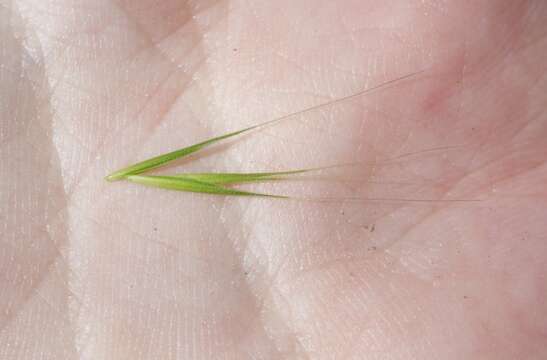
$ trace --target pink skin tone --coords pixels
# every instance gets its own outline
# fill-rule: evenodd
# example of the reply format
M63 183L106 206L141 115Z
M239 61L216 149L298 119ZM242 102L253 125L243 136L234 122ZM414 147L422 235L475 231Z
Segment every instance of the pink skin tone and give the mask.
M0 359L547 359L547 114L545 110L547 87L546 1L451 1L293 0L270 1L0 0L0 324ZM361 164L333 171L324 178L248 188L280 193L341 198L448 199L481 199L477 202L339 201L324 202L220 197L172 192L125 183L106 183L105 174L136 161L356 92L418 70L425 72L378 92L292 119L168 169L244 171L267 171L355 162ZM415 152L390 163L381 160Z

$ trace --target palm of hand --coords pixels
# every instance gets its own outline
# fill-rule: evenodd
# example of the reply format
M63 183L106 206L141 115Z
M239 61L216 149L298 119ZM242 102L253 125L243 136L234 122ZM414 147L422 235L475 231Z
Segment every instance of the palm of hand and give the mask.
M441 5L376 5L371 1L238 3L217 1L201 2L199 8L173 0L158 3L151 1L62 2L33 4L1 1L2 44L0 149L2 176L0 186L2 238L0 294L0 354L2 359L53 358L137 359L358 358L384 359L541 358L546 356L545 246L546 116L542 106L546 87L542 14L547 10L539 1L505 5L455 1ZM401 198L482 198L481 203L339 202L289 202L182 194L102 181L108 171L145 157L307 107L425 68L426 72L412 80L356 100L311 113L237 142L229 149L184 165L190 168L265 170L361 161L357 182L316 185L314 189L338 196ZM278 189L300 193L310 190L307 181ZM385 164L378 160L414 152L420 153ZM420 151L452 145L458 147L425 153Z

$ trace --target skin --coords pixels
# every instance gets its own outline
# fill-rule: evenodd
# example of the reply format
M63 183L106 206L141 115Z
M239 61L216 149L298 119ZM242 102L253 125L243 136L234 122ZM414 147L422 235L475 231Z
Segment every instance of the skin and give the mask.
M420 1L306 0L258 1L0 0L0 359L547 359L547 190L547 113L545 109L547 87L546 1ZM480 202L300 201L222 197L172 192L122 182L106 183L106 174L136 161L356 92L418 70L422 74L373 94L304 115L180 163L168 170L270 171L353 162L362 164L326 173L329 179L246 187L277 193L341 198L476 199ZM387 165L381 160L407 153L417 153Z

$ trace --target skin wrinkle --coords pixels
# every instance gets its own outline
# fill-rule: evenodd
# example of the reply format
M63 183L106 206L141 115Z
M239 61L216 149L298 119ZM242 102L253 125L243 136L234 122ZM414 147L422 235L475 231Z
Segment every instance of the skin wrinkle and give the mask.
M182 29L187 26L187 22L180 27L174 30L166 35L160 39L158 43L152 43L150 36L149 39L151 42L150 47L145 47L131 56L130 58L135 58L139 56L141 52L148 51L153 48L160 54L170 63L178 68L181 59L173 59L166 51L162 49L162 43L168 42L171 38L177 36ZM198 35L196 37L192 37L192 41L190 45L190 51L192 51L199 48L200 42L203 40L199 37L202 31L194 31L190 30L189 36L196 34ZM190 27L193 28L193 20ZM184 69L184 72L188 72L188 69ZM141 30L139 31L143 32L146 30ZM196 68L200 68L199 64Z
M381 255L390 255L389 250L399 242L404 240L415 228L419 228L421 226L429 219L435 216L439 212L445 210L444 208L433 210L425 214L417 220L417 224L413 224L404 229L402 235L395 240L391 241L387 245L380 248L376 246L374 251L369 251L369 245L363 245L364 252L358 256L352 256L344 255L319 264L312 265L307 268L299 269L296 274L292 274L292 279L296 281L307 274L311 274L315 271L323 271L340 264L349 264L355 262L362 262ZM377 223L379 219L387 217L390 213L387 214L376 220ZM316 244L309 244L309 248ZM358 232L361 229L357 229L354 234ZM303 253L305 253L307 249L304 249ZM348 237L351 238L351 233Z
M289 299L284 299L282 292L276 289L276 279L278 272L274 272L274 276L270 276L268 280L264 282L260 289L264 294L257 298L260 305L257 307L263 308L265 302L269 299L273 300L274 294L281 298L287 305L290 304ZM276 318L282 322L286 330L286 335L291 335L292 343L294 344L293 349L297 354L306 354L304 349L305 349L298 334L290 327L290 319L283 319L278 316ZM262 316L260 319L264 333L268 336L269 340L280 354L285 352L276 346L276 342L269 330L268 332L269 326L264 321ZM277 300L274 305L279 302ZM290 305L286 307L290 309ZM261 272L266 274L266 271Z
M362 102L368 95L374 95L376 91L369 93L365 90L361 90L357 92L353 92L353 94L358 94L356 98L351 97L354 95L342 97L343 101L341 102L348 102L348 105L351 104L358 106L360 104L354 104L353 102L360 98ZM365 85L360 88L363 89L373 89L379 86L384 86L381 84L386 84L386 89L377 88L378 92L389 90L389 88L396 86L402 86L411 79L404 79L402 83L392 84L388 84L394 80L389 80L377 83L380 85L367 86ZM324 109L322 108L317 108L318 105L312 105L304 108L303 112L307 112L312 109L316 110L321 114L326 111L336 111L334 110L329 110L331 106L338 105L338 103L332 103ZM293 121L304 124L308 127L311 127L307 123L311 121L299 118L305 114L295 114L297 115ZM321 95L316 93L313 97L318 97L322 99L327 99L327 101L333 101L337 102L336 98L331 97L333 96ZM329 133L329 129L318 126L312 123L311 128L316 131ZM282 137L269 133L266 128L263 132L270 137L278 139L282 139L289 142L287 138ZM380 111L375 109L375 113L384 114L387 118L387 112ZM291 144L304 144L306 143L290 140ZM361 104L360 108L364 110L366 109L366 105ZM339 139L348 141L352 139L341 138ZM420 79L412 79L414 82ZM323 102L318 103L323 105ZM362 94L358 93L363 92Z
M318 133L322 133L333 134L334 132L329 130L330 128L325 127L315 124L316 121L311 121L298 116L293 120L296 124L297 122L305 126L311 130L317 131ZM293 140L283 137L270 133L265 128L264 133L274 138L284 140L288 144L304 144L306 143ZM318 104L324 103L330 101L336 101L336 99L331 96L327 95L322 95L318 93L310 93L314 98L318 98L322 100ZM329 107L324 109L317 109L318 117L325 117L329 116L332 119L333 115L324 115L327 111L329 114L336 111L336 108L332 109L329 105ZM354 99L348 99L349 103L352 103L352 101L357 101ZM341 138L341 140L348 140L350 139ZM369 94L363 94L363 98L364 97ZM303 73L310 73L308 70ZM331 120L331 126L334 126Z
M276 282L278 277L280 277L281 271L286 267L290 267L290 261L294 260L293 259L288 257L285 257L283 261L278 267L278 269L274 272L272 280L272 282ZM316 243L312 242L310 242L304 247L300 249L299 253L301 254L305 254L309 252L313 247L317 245ZM299 274L306 271L312 271L316 265L312 266L311 266L307 269L300 268L297 272ZM332 238L332 233L331 233L329 234L328 234L327 238ZM298 274L296 278L297 280L299 275ZM338 259L334 260L337 261Z
M541 110L538 109L538 112L533 116L529 116L530 120L530 121L523 123L519 128L515 129L513 133L510 135L512 139L514 139L518 137L530 127L530 126L535 125L534 121L538 120L542 120L540 118L541 114Z
M27 308L34 295L39 293L38 289L47 279L49 274L53 271L53 267L56 265L58 260L59 260L66 265L69 270L68 264L64 257L58 248L54 244L55 250L55 257L51 259L51 261L47 263L41 265L44 267L43 271L43 275L40 277L38 282L33 282L33 290L30 290L27 295L20 300L19 304L18 311L14 313L7 317L4 317L2 326L0 326L0 335L9 329L10 324L15 322L23 313ZM67 286L62 290L67 291L68 294L72 294L67 284ZM0 273L4 280L8 281L11 280L4 275ZM66 319L66 324L70 324L70 322ZM3 245L7 245L4 242ZM65 319L61 319L64 321Z
M485 163L482 164L478 167L473 168L473 171L470 170L465 173L463 177L459 178L453 186L454 187L459 184L464 183L465 180L475 177L479 172L479 170L485 170L492 166L503 162L504 159L515 155L511 153L509 154L503 155L499 158L494 158ZM540 161L538 164L531 169L527 169L517 173L512 173L507 175L503 177L494 178L490 178L488 185L475 189L473 193L480 193L480 192L488 189L495 188L495 185L512 178L516 175L518 175L542 166L543 165Z
M397 331L403 333L408 336L408 330L406 330L403 324L404 322L409 320L409 318L416 318L418 317L416 313L408 314L408 309L403 308L399 308L397 311L404 314L401 316L392 316L393 319L386 319L384 316L381 320L388 324L393 324L391 325L397 329L391 332ZM367 331L370 331L370 327L375 325L373 324L367 324L362 326L362 331L356 333L354 337L354 341L348 341L354 346L350 346L348 350L348 357L340 357L343 358L349 358L349 354L359 351L355 348L358 343L357 339L361 338ZM412 352L413 349L408 349L409 354L406 358L414 358L420 355ZM422 337L422 341L426 342L427 345L431 344L429 339L426 337ZM393 264L399 264L397 257L392 257L393 261ZM421 314L427 316L423 313L423 309L419 308L416 310ZM425 284L430 286L430 284L422 280L420 282ZM366 294L363 294L362 298L366 298ZM368 293L372 289L367 289ZM408 294L404 294L404 296L408 296ZM394 320L398 322L393 323Z
M171 111L173 105L176 104L179 99L179 97L183 95L182 91L178 96L174 97L167 106L164 107L164 111L160 114L159 113L158 121L155 121L149 129L147 129L149 133L148 139L152 138L156 128L160 126L164 117ZM91 158L95 157L109 145L111 144L106 139L105 142L99 145L95 151L91 154ZM137 111L135 115L138 117L154 99L154 97L150 96ZM86 173L81 175L80 180L76 181L73 187L76 188L80 185L82 179L86 178ZM117 135L123 132L123 129L120 129L118 133L113 133L112 140L113 144L117 139ZM143 139L143 140L140 144L136 143L138 145L144 146L147 141ZM159 85L155 90L159 90L163 85ZM177 71L175 70L170 76L175 74ZM70 195L74 192L70 191Z
M503 178L499 178L494 181L490 184L482 188L485 190L489 190L497 188L497 185L503 184L508 181L512 178L514 179L525 174L529 172L533 172L536 169L541 169L546 164L539 164L534 166L530 169L524 170L521 172L516 173L515 172L513 176L508 176ZM532 196L535 195L540 195L538 194L532 194ZM518 198L521 195L517 195ZM498 194L497 197L499 196Z
M247 287L254 297L257 312L261 313L260 309L264 308L264 304L268 299L273 297L275 286L275 276L268 279L263 279L261 284L257 285L258 289L253 284L248 276L243 276L243 281L245 281ZM243 227L246 230L242 237L246 239L247 245L244 245L241 251L243 259L247 258L248 254L252 254L253 252L248 244L251 238L251 234L255 233L249 224L253 223L249 218L248 214L253 215L249 211L253 208L249 206L241 210L239 221L243 224L248 224ZM264 321L264 316L259 316L259 321L262 326L262 330L266 335L272 347L278 351L278 356L283 353L282 349L278 348L277 344L271 334L268 326ZM292 337L293 343L297 346L296 353L302 353L304 348L295 333ZM244 274L257 273L242 261L241 272ZM276 315L277 320L281 321L286 329L291 329L287 320ZM227 239L234 239L233 235L231 234L234 230L227 232ZM268 272L266 268L262 268L261 274L267 274ZM261 243L258 243L260 249L267 253ZM226 201L225 200L223 210L226 209ZM256 261L254 266L258 267L258 261ZM259 259L259 256L255 256L255 259ZM281 292L275 292L281 296ZM258 294L263 291L263 295ZM235 244L239 243L236 240ZM257 289L260 292L257 294ZM233 247L238 248L237 245Z
M293 275L298 279L301 274L314 271L315 269L319 269L325 264L337 263L344 259L349 259L345 254L340 258L336 258L320 264L315 264L308 267L307 269L302 267L297 270L297 274ZM314 242L309 242L304 248L300 249L299 254L303 255L309 252L313 247L318 245ZM292 259L287 257L282 264L281 263L277 272L279 274L285 267L289 267L289 263ZM355 231L348 236L351 240L351 235L355 234L361 230L361 226L357 225ZM327 234L326 238L332 238L333 234L336 230L332 232ZM390 213L388 211L383 217L389 216ZM382 217L375 220L376 222L380 219L382 219ZM369 246L365 246L362 248L366 248ZM279 275L275 275L276 277Z
M484 53L481 58L480 58L473 63L468 63L469 72L468 77L475 75L475 70L480 68L485 69L482 74L482 76L486 81L483 82L482 86L488 86L489 84L488 80L491 81L500 79L500 74L503 74L503 70L504 63L512 50L514 50L515 44L514 43L508 44L502 43L502 44L494 48L496 50L489 53ZM500 59L493 62L491 59L495 56ZM510 40L514 38L509 37L506 39ZM485 138L485 142L489 140Z
M259 289L266 292L262 295L258 295L255 286L250 282L250 278L245 275L252 271L243 260L239 267L240 271L243 275L241 279L242 282L249 293L253 302L252 306L257 314L261 314L264 307L264 303L268 297L271 290L271 287L263 281ZM221 222L220 226L224 227L228 239L232 240L234 251L242 253L242 258L245 259L250 252L248 243L250 238L249 234L253 234L253 230L247 224L242 228L247 230L246 231L241 238L246 240L241 244L241 242L234 239L233 235L231 233L235 230L229 230L226 226L226 222ZM266 336L269 347L277 351L277 356L279 356L282 350L278 348L276 343L269 332L267 324L264 321L264 315L258 316L258 320L261 326L261 330ZM245 225L246 216L251 206L244 208L238 207L238 218L241 223ZM225 198L221 212L226 211L228 205ZM261 273L266 273L266 269L262 269ZM277 316L278 320L284 321ZM289 327L285 322L285 327ZM238 251L238 247L242 249ZM256 333L252 335L256 337Z
M35 293L39 288L49 277L52 273L52 268L59 260L62 262L64 258L60 253L60 248L67 239L57 238L55 242L49 235L48 229L44 229L42 233L44 237L42 240L47 242L52 245L53 252L49 261L43 262L36 265L40 271L37 273L33 271L32 275L31 286L30 288L24 290L25 294L22 294L22 297L16 295L16 300L19 301L18 308L17 310L10 314L9 311L3 316L2 323L0 327L0 334L4 334L6 330L13 323L26 311L34 311L28 308L29 303ZM40 97L36 94L39 92L47 92L46 88L36 89L36 87L30 87L36 92L33 94L36 101L35 108L36 112L31 115L35 115L39 109L37 108L40 103ZM42 216L44 216L43 223L40 222L36 225L40 227L44 226L45 227L48 220L47 218L47 214L43 213ZM49 170L48 174L56 174L50 170L54 168L55 164L50 162ZM27 66L40 66L40 64L35 61L30 65L28 63ZM25 47L19 49L24 56ZM47 151L45 147L41 147L41 152ZM44 124L38 123L37 125L41 128L45 125ZM27 26L25 28L26 35L29 36ZM43 211L48 211L46 203L44 207ZM61 199L59 206L60 207L64 206ZM18 139L20 134L16 134L14 138ZM47 81L39 82L45 86L46 82ZM54 146L49 147L54 151ZM62 229L59 233L60 234L64 233ZM43 133L48 134L47 129ZM12 19L14 18L15 14L11 12L13 14ZM22 69L20 71L26 71L26 69ZM22 22L20 26L24 26ZM4 71L3 67L0 71ZM45 73L41 75L45 77ZM49 201L47 197L45 201ZM3 279L7 279L5 275ZM23 130L26 134L26 129ZM46 186L49 184L46 181ZM47 159L51 161L51 158Z
M236 226L235 225L233 229L231 228L229 228L229 224L227 222L225 226L226 226L228 230L232 230L230 232L231 235L228 236L227 239L223 239L222 237L219 237L218 241L225 241L223 240L230 241L229 239L234 239L235 236L237 236ZM147 352L146 350L139 352L139 355L135 356L138 358L140 357L144 357L148 354L151 354L151 352ZM222 202L223 211L228 211L229 213L229 209L225 210L223 209L226 208L228 204L229 206L229 202L225 201ZM354 345L354 347L358 347L355 349L355 353L358 354L359 354L359 346L361 345L363 345L356 342ZM212 354L216 353L212 350L210 349L215 349L210 347L208 351L208 356L212 357ZM244 208L243 211L250 214L252 214L248 211L253 209L249 209L250 207L246 206L248 207L242 207ZM164 328L166 335L169 335L169 332L172 330ZM422 354L421 349L420 351L416 351L415 355L418 356L419 356ZM376 354L368 354L372 357L376 357L380 358L380 356ZM198 348L200 345L199 346L197 340L194 345L193 344L194 348ZM291 294L286 294L288 295L287 300L291 300L292 299ZM260 220L260 218L261 217L258 216L254 217L255 220ZM298 337L299 333L301 335L304 333L302 332L295 334L295 337ZM155 346L151 342L148 346L152 347ZM176 356L171 354L176 354L176 352L172 352L169 356ZM321 357L321 353L319 352L315 354L319 357L320 355ZM252 224L256 225L256 221L253 220ZM193 324L192 328L196 329L198 328L194 325ZM321 330L319 328L316 333L320 333ZM253 233L257 230L252 230L251 228L251 233ZM410 149L416 148L411 145L408 145L412 148ZM218 227L218 224L213 224L213 226ZM382 343L382 341L383 340L379 339L379 343ZM93 190L92 187L89 187L90 191ZM151 213L147 214L150 216L151 214L153 217L153 214ZM120 352L116 354L123 354L123 352ZM389 356L391 354L385 354L385 356ZM243 216L239 217L242 219L245 217ZM105 223L104 220L102 221L103 225ZM259 257L262 255L258 254L257 257ZM204 357L207 356L205 353L203 355ZM489 148L487 147L489 146L485 146L485 149ZM234 214L234 217L237 217L237 212L235 216ZM311 281L314 281L313 277L312 279L311 277ZM264 325L260 325L260 327L264 327ZM181 330L181 333L185 332L183 331L185 330ZM451 356L455 356L453 352ZM266 245L263 243L259 244L262 245ZM262 249L264 249L264 246L261 246ZM389 323L389 320L386 320L387 323ZM344 329L345 328L341 328L342 332ZM251 220L250 219L249 224L251 224ZM142 232L142 230L137 230L140 232ZM168 236L165 238L167 239L170 237ZM103 197L105 196L103 195L99 195ZM252 241L252 239L249 239L249 241ZM400 324L399 326L405 326ZM289 354L287 354L287 357L289 357ZM257 355L255 356L259 357L261 356ZM527 155L521 155L524 156L529 156ZM127 197L128 193L125 194ZM134 194L129 194L131 196ZM259 209L260 209L260 207L256 207ZM100 221L101 219L99 218L98 220ZM91 172L90 175L93 175ZM377 206L375 205L370 205L373 206ZM263 356L266 357L267 357L267 355ZM82 219L84 218L86 217L82 217ZM291 237L293 236L291 233ZM112 226L114 227L118 226L116 225L117 226ZM519 157L517 156L516 156L517 158ZM266 213L266 211L263 212ZM253 219L252 218L248 218L251 219ZM494 326L494 324L491 325ZM306 339L303 340L306 341ZM432 344L434 344L433 341ZM162 237L163 239L163 234ZM380 346L382 345L377 345Z
M396 153L402 152L400 151L405 148L408 142L412 135L412 131L408 131L406 135L405 139L401 141L399 146L397 150L393 151ZM393 116L389 116L389 114L387 111L383 111L379 109L375 108L374 112L383 116L388 120L394 121L396 120ZM371 145L371 147L374 151L377 154L381 154L385 156L387 154L380 152L377 148L379 147L377 146ZM427 78L423 79L415 79L416 82L419 82L419 80L427 80ZM371 171L373 174L376 168L374 166ZM365 125L366 121L364 118L361 122ZM420 151L416 152L419 153Z
M500 160L495 158L491 159L485 163L480 164L479 168L475 167L473 169L469 168L468 171L464 172L464 176L459 179L453 186L453 187L459 183L461 183L465 180L474 176L475 176L478 170L486 168L489 164L494 164ZM488 139L482 141L483 145L478 147L469 161L470 166L481 152L484 147L484 144L489 143ZM527 126L524 123L520 128L516 130L517 135L524 128ZM498 132L494 131L489 131L487 136L492 136L490 135ZM508 156L512 154L506 155ZM463 78L462 81L463 84Z
M324 311L333 310L338 303L331 305L328 301L323 299L328 299L328 296L322 296L317 299L317 306ZM320 334L320 328L324 327L325 324L321 323L322 319L317 316L317 320L313 319L314 325L315 325L311 331L311 333L316 334ZM347 299L348 294L343 290L336 294L336 300L340 299L341 300ZM343 326L337 326L331 333L335 335L341 333ZM344 345L351 342L347 338L348 334L344 335L343 343L339 345ZM350 286L352 282L352 278L345 282ZM351 309L344 307L344 311L350 312ZM367 286L366 292L370 293L371 289ZM364 299L370 296L370 294L367 294L368 296L361 297ZM340 321L339 325L343 325L344 321ZM362 326L365 326L364 322L359 324ZM308 351L312 350L308 345ZM314 354L311 351L310 354ZM325 276L329 274L324 274Z
M75 89L85 92L86 89L71 83L65 80L60 81L63 77L61 75L61 78L57 78L53 89L51 90L53 95L57 87L62 84L65 85L71 85ZM73 134L67 130L64 134L72 137L77 140L79 139ZM67 43L65 47L61 50L62 54L68 51L70 44ZM90 156L95 157L97 153L99 153L100 149L98 150ZM64 68L63 73L64 74L68 73L68 68ZM97 95L92 92L87 91L87 95ZM80 146L85 147L82 141L78 141ZM64 127L66 124L57 122L56 126L59 124ZM59 98L56 98L55 102L59 102ZM73 186L77 188L78 182ZM55 116L55 111L54 109L52 115ZM147 101L143 107L149 102ZM73 192L69 191L69 195ZM86 150L91 151L91 148ZM50 104L45 104L48 105Z
M444 209L442 206L440 208L438 207L425 214L419 219L417 219L415 224L411 226L404 230L398 240L394 240L386 246L381 248L385 251L392 247L396 243L404 239L407 234L412 230L414 226L417 227L427 219L433 216L438 212ZM384 219L391 214L408 205L409 204L403 204L391 211L386 213L380 217L376 218L375 223L382 219ZM334 259L328 262L328 264L336 264L343 260L349 260L347 256L343 256L338 259ZM347 236L351 238L355 234L361 230L357 225L355 231ZM447 204L444 208L449 208L455 206L452 204ZM311 243L307 246L310 248L316 244ZM308 249L304 248L302 253L306 253ZM450 192L450 188L445 191L445 193ZM444 198L444 196L440 196L440 200ZM367 256L370 254L366 253L363 255ZM313 267L307 270L313 270ZM333 236L331 235L326 238ZM323 266L323 264L320 265Z
M284 266L289 259L290 258L286 257L286 261L279 266L278 266L276 271L273 274L273 276L270 276L270 280L268 281L269 285L265 288L269 289L268 294L272 294L274 289L277 282L277 279L279 275L283 269ZM294 338L300 349L302 349L301 353L305 348L302 343L297 333L294 333ZM283 294L279 292L278 293L283 299ZM285 323L288 324L289 320L286 320ZM287 301L285 302L288 304L291 302Z
M436 209L426 214L424 214L422 218L418 220L412 225L403 230L400 239L403 239L409 234L424 223L429 219L434 216L440 211L442 211L446 209L455 206L448 203L445 208ZM445 194L448 193L460 183L462 183L465 179L476 176L478 170L482 169L480 168L474 170L474 172L466 172L463 176L456 180L456 182L451 185L451 188L448 188L445 192ZM393 243L386 248L389 249L395 243ZM473 192L478 193L479 188ZM439 198L444 198L444 195Z
M150 237L133 230L131 230L131 226L129 224L118 221L113 221L111 218L108 226L114 225L118 225L138 238L140 238L144 241L156 245L158 245L168 250L172 251L172 253L185 255L194 260L202 261L208 265L212 265L213 261L208 258L195 256L190 254L182 249L168 243L169 242L158 240L152 240ZM91 217L87 217L86 219L93 222L97 227L102 227L106 230L108 225L102 225L102 222L99 220ZM214 264L219 264L218 260L215 260ZM155 235L156 239L159 236ZM228 263L223 265L228 265ZM82 211L83 214L83 208Z
M528 41L521 46L515 49L518 52L530 50L535 50L534 47L540 47L541 43L543 42L547 42L547 31L543 32L544 33L539 34L534 38L533 39Z
M203 39L199 35L211 29L209 27L199 28L203 30L196 32L191 29L198 29L195 25L195 20L197 16L216 6L222 2L218 0L209 0L203 8L198 11L190 10L189 6L184 6L184 9L187 9L188 17L183 20L180 26L175 27L155 40L152 35L141 25L137 19L133 19L133 21L138 27L140 32L146 35L147 39L149 39L151 45L157 48L164 56L169 57L161 48L161 44L166 42L189 24L193 25L195 26L190 26L190 34L198 34L196 44ZM133 17L124 5L119 5L122 10L130 17ZM154 4L150 9L156 8ZM138 11L142 11L142 9L135 9ZM172 60L173 64L177 63Z
M272 284L266 284L260 289L264 291L264 295L256 296L256 292L252 294L257 298L255 300L255 306L259 315L257 317L260 325L260 330L266 335L268 343L272 345L270 345L275 351L276 358L287 351L278 347L275 339L269 331L269 325L264 320L264 315L265 303L270 296L273 292L272 287L267 285L274 285ZM248 277L244 276L243 279L248 283L247 286L252 292L252 287L249 283ZM293 342L298 342L297 336L293 336ZM287 329L289 328L287 323L283 323Z
M356 332L355 337L359 337L369 331L371 327L374 327L376 322L382 322L388 326L389 332L385 333L405 332L405 329L402 324L408 317L404 315L408 310L399 306L396 310L396 314L392 314L380 315L378 321L369 316L370 322L362 326L363 331L359 332ZM380 301L389 302L391 306L396 306L400 303L393 301L392 296L386 297L378 293L374 293L374 288L365 285L366 289L360 291L361 295L357 298L366 299L372 296L386 299L380 299ZM388 261L384 261L385 264L391 267L398 265L397 258L386 252L383 256L387 256L391 259ZM406 352L405 358L414 358L415 354L411 354L411 349L405 348ZM355 345L348 349L349 354L356 351L355 346L358 342L347 341ZM359 286L353 286L350 288L359 288ZM401 298L401 293L397 295ZM408 294L404 294L404 296L408 296ZM415 317L415 314L411 315Z
M176 27L171 31L166 34L156 42L151 34L128 10L126 6L119 1L117 7L125 14L125 18L135 25L137 32L141 34L145 37L147 45L142 48L142 51L154 50L162 56L166 60L172 65L176 65L170 58L163 50L160 46L163 41L168 38L187 25L188 23L192 25L195 23L192 19L192 16L188 16L182 23L180 27ZM200 32L195 31L191 31L191 33L197 35L199 40L195 43L198 44L200 39ZM189 12L186 4L181 5L181 10L188 10L184 12ZM141 50L131 57L133 58L137 57L140 54Z
M50 100L51 96L43 96L43 103L39 101L36 107L38 112L42 112L47 110L51 115L52 119L57 115L55 109L51 107ZM63 84L69 84L61 79L63 78L62 75L59 79L50 86L50 93L53 94L58 86L62 83ZM33 149L35 153L39 153L40 149L36 147L35 143L30 143L26 145ZM38 122L36 126L40 126L45 134L48 134L42 123ZM74 139L78 139L74 135L67 131L65 131L65 134L74 138ZM31 85L37 85L38 82L31 80L27 78L27 79ZM11 72L15 75L15 70L7 69L5 67L0 70L6 70ZM22 135L17 133L16 133L11 141L15 141L18 135ZM5 145L10 140L6 140L6 142L0 143L0 148ZM44 89L47 85L43 81L42 85ZM85 147L81 142L79 146ZM43 92L42 88L37 92ZM24 129L22 131L28 131L28 129ZM61 123L61 127L65 125ZM57 98L56 101L60 101Z
M173 59L163 50L162 45L167 42L175 35L189 24L193 25L189 33L198 35L195 39L194 43L196 49L203 39L200 35L208 32L214 27L214 23L208 26L200 26L198 31L192 31L193 28L198 29L195 25L197 16L202 13L222 3L218 0L217 0L207 2L207 6L203 7L199 12L188 11L191 15L185 23L179 27L173 29L173 31L169 32L154 42L148 34L147 36L152 42L153 45L172 63L178 67L185 56L181 59ZM196 68L199 69L201 64L205 62L205 57L202 57L204 60L199 62ZM225 17L227 17L230 11L229 10L225 12ZM186 73L189 70L185 69Z
M348 344L353 344L349 346L348 347L346 351L341 353L340 355L340 359L351 359L350 355L352 355L360 352L361 351L357 348L359 343L359 339L363 338L366 333L366 332L370 331L370 324L366 323L362 323L364 324L359 324L360 328L352 337L345 342Z
M72 31L60 37L47 32L46 29L42 29L38 24L33 24L34 27L33 32L44 36L48 39L56 40L63 48L55 50L62 55L70 48L78 45L77 38L83 36L88 36L92 35L97 36L102 34L112 27L121 25L124 21L123 17L119 19L114 19L109 23L104 21L108 19L101 18L102 26L94 27L90 27L82 31ZM61 12L57 14L50 13L36 8L36 2L33 2L32 9L26 11L32 11L49 15L53 17L65 16L65 9ZM84 9L80 6L74 10L79 10L88 12L90 9ZM48 5L51 6L51 1ZM81 87L84 91L85 88Z
M57 263L57 261L61 261L66 267L70 272L70 268L68 263L61 251L61 250L50 237L46 237L51 243L53 247L54 251L54 256L49 262L44 265L43 276L39 278L40 281L32 283L36 291L40 286L47 278L48 275L53 271L52 269ZM31 300L31 296L36 292L29 292L28 296L22 299L23 301L21 304L22 306L19 312L15 313L12 318L8 318L8 320L4 326L0 327L0 335L9 325L9 323L14 321L24 309L26 304ZM20 250L11 243L2 241L2 245L10 246L13 250ZM69 289L68 284L63 282L66 286L65 290L70 294L72 294ZM1 273L0 274L6 280L11 280Z
M162 123L162 119L168 114L172 107L180 98L184 93L184 91L180 91L178 96L175 96L169 104L165 108L164 113L158 116L159 121L154 122L154 126L148 129L149 139L153 137L154 129ZM99 144L90 156L93 158L102 151L116 141L118 135L125 131L121 126L119 131L112 134L110 142L106 137L103 142ZM173 71L169 72L163 80L159 84L154 92L157 92L162 87L168 84L170 78L178 73L180 70L175 67ZM136 117L143 112L146 107L155 98L151 96L137 109ZM82 179L86 179L86 174L85 172L81 175L79 180L75 181L73 188L76 189L80 184ZM69 198L72 198L74 191L68 188ZM194 71L197 71L204 62L200 61ZM136 143L136 146L145 146L146 140L141 143ZM162 56L166 61L171 62L169 58ZM187 85L191 79L187 82L181 86ZM152 44L154 48L157 48L156 44ZM163 51L159 53L163 55Z
M307 353L302 337L294 328L295 327L288 324L295 319L292 309L289 305L291 302L289 298L286 298L282 292L278 290L276 293L281 300L283 300L286 307L285 311L289 313L285 322L286 327L291 330L292 338L294 344L295 350L295 355L299 355L303 357L303 359L311 359L312 355ZM277 277L277 273L275 273L271 280L269 289L272 289L276 286L275 281ZM270 297L273 291L271 291L268 294ZM279 300L276 302L279 303Z
M152 48L158 51L159 54L168 62L175 66L174 68L160 83L154 92L166 84L171 77L177 74L181 70L176 67L176 65L170 57L166 56L165 52L159 47L159 43L155 43L142 27L140 26L136 20L133 20L140 32L146 35L150 47L144 47L143 50L145 49L149 50ZM154 128L160 125L162 121L161 121L171 109L173 105L179 101L180 97L184 95L184 91L180 90L178 95L171 101L170 105L166 106L165 111L159 118L160 120L154 123L156 125L148 131L154 133ZM201 56L202 60L198 62L193 70L195 73L205 62L205 57ZM150 97L136 114L137 115L142 112L144 107L153 99ZM199 36L200 31L191 31L191 33ZM104 144L97 149L98 152L108 144ZM190 24L195 24L190 16L188 20ZM200 39L195 42L197 48L201 40L201 36ZM187 25L187 23L183 23L177 30ZM191 77L189 75L189 79L186 85L191 81ZM145 146L146 142L137 145ZM137 57L138 53L132 56L133 57ZM115 139L116 135L112 138ZM122 133L122 130L118 131Z
M153 240L149 237L136 231L132 230L130 226L126 223L121 222L110 219L108 225L104 225L101 221L90 216L86 216L86 220L92 222L96 226L105 230L112 225L116 225L140 239L148 243L160 246L165 249L169 250L178 255L180 254L184 255L193 260L203 261L205 263L209 265L214 264L209 259L192 255L182 249L163 241L159 240ZM79 216L84 216L85 211L82 209L80 209L81 213ZM71 209L78 209L77 205L71 205Z
M99 152L101 150L102 146L99 146L99 148L95 153L95 154ZM160 82L163 84L164 84L167 82L165 81ZM77 187L78 183L76 183L74 187ZM147 102L150 101L151 101L149 98ZM65 52L68 49L64 49ZM158 86L158 87L162 87L160 86L162 85ZM173 71L176 72L176 71L177 70ZM170 59L165 59L168 60ZM144 104L143 107L145 106ZM107 26L106 28L108 28ZM176 99L175 100L176 102Z

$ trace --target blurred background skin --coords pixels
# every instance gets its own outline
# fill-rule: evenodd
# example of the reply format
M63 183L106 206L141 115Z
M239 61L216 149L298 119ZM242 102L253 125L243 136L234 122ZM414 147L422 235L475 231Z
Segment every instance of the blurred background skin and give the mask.
M0 359L547 359L547 189L547 40L546 1L394 1L342 0L256 1L0 0ZM328 179L259 186L271 192L349 197L483 199L476 203L341 201L328 203L231 198L175 193L102 180L106 173L140 159L355 92L418 70L425 72L376 93L300 116L172 169L271 170L357 162L361 165L340 170ZM389 163L381 160L414 152Z

